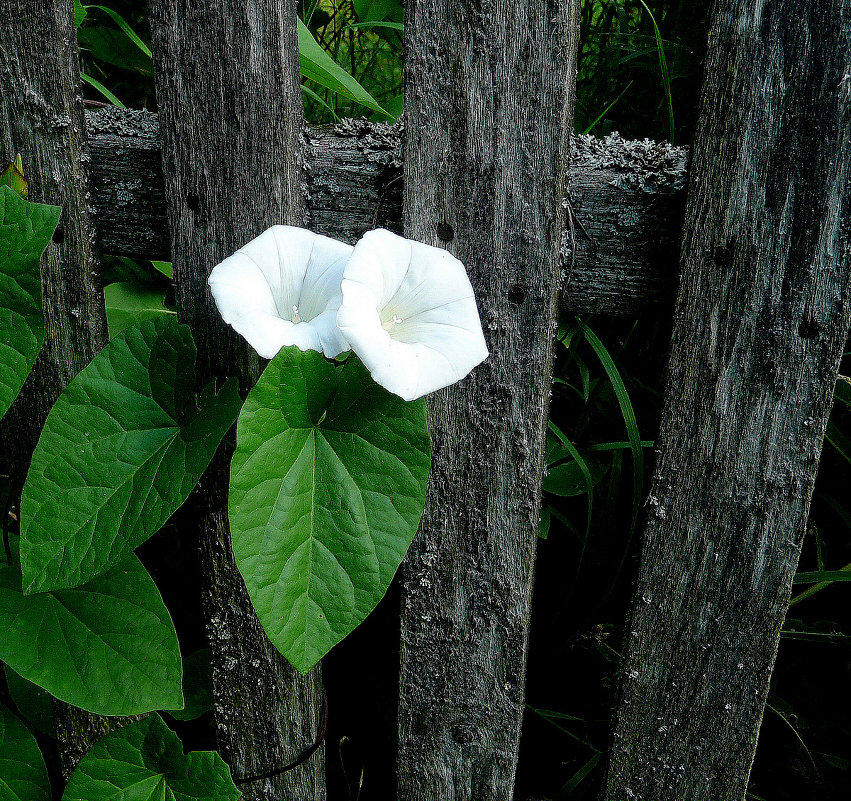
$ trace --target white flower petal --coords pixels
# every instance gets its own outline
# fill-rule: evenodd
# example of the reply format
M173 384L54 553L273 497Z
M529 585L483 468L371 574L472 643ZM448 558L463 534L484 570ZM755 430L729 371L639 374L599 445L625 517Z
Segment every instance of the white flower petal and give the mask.
M366 234L356 246L343 272L342 291L343 302L337 315L337 323L344 336L378 383L406 400L412 400L460 380L488 356L474 294L463 264L446 251L406 239L379 228Z
M304 229L287 226L274 226L241 248L214 268L207 281L223 319L247 340L262 357L271 358L284 346L294 345L303 350L318 350L331 358L350 348L336 325L336 313L342 301L340 288L343 269L354 248L348 245Z

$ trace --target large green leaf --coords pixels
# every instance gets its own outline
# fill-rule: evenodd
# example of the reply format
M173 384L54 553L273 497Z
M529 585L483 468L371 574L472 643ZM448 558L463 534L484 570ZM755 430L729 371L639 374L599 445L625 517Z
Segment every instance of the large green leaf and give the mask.
M101 715L131 715L158 709L182 707L180 654L175 629L154 582L136 557L131 554L120 566L84 586L70 590L26 596L21 591L21 575L18 566L0 561L0 660L8 664L16 673L66 702Z
M63 801L235 801L241 795L232 780L227 766L216 752L192 752L184 754L181 742L158 715L151 715L111 733L95 744L83 758L69 781L63 796Z
M271 362L246 401L238 423L238 444L232 463L229 511L234 552L259 619L274 645L299 671L306 672L363 620L383 596L416 531L423 509L431 457L423 399L409 404L375 384L364 366L352 356L342 368L324 360L320 354L285 347Z
M0 705L0 801L50 801L51 797L50 785L44 760L35 738L21 721L5 706Z
M157 531L188 497L211 459L220 440L234 422L241 404L236 381L229 381L216 396L212 384L203 391L197 404L193 394L195 347L188 328L170 317L161 317L122 331L68 386L50 412L32 460L23 493L21 508L22 539L21 556L26 593L78 586L109 569Z
M75 27L79 28L79 27L85 19L87 15L87 12L85 8L82 4L81 0L74 0L74 17Z
M44 328L41 300L40 258L49 243L58 223L60 208L27 201L7 186L0 186L0 418L5 413L18 394L34 363L43 342Z
M166 294L165 290L133 281L126 281L109 284L104 289L109 336L113 338L127 328L160 316L175 315L175 311L166 307L164 303Z
M332 59L317 42L305 24L299 18L298 23L299 55L299 65L302 76L308 78L340 95L356 102L372 110L383 114L388 118L392 117L359 82Z

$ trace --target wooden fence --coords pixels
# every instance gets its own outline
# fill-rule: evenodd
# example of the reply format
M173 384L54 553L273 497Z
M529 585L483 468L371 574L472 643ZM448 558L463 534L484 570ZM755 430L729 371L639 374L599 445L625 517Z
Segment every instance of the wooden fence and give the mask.
M205 287L210 267L274 222L302 225L350 242L379 224L452 251L466 263L478 296L491 358L467 380L429 399L434 465L424 523L403 569L398 768L398 799L508 801L512 796L523 701L526 648L557 308L616 315L673 310L673 340L643 547L605 794L607 801L742 800L800 546L838 364L851 318L851 0L716 0L701 113L686 203L686 151L661 144L571 136L579 0L412 0L407 4L405 129L348 121L331 129L303 130L294 3L277 0L153 0L151 25L160 113L82 109L71 3L67 0L0 0L0 138L5 159L22 152L33 198L63 206L62 232L43 261L46 344L23 400L3 423L1 444L15 457L20 480L51 402L106 341L104 309L98 277L98 252L173 260L179 316L194 330L202 378L238 373L246 386L257 376L258 360L220 321ZM227 462L218 458L206 475L198 528L220 750L238 779L285 764L312 742L321 723L321 670L299 678L277 654L259 629L231 555L226 515ZM325 799L322 749L296 770L241 785L247 799ZM64 752L69 763L111 722L57 707Z

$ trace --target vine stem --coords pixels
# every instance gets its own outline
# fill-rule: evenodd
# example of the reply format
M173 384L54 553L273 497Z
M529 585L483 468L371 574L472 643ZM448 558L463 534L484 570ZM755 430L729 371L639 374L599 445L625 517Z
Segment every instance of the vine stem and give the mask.
M273 769L264 773L246 777L234 779L236 785L268 779L294 769L308 760L320 747L326 737L328 718L328 707L327 692L323 686L322 703L320 717L320 724L316 738L310 746L300 753L296 759L285 766Z

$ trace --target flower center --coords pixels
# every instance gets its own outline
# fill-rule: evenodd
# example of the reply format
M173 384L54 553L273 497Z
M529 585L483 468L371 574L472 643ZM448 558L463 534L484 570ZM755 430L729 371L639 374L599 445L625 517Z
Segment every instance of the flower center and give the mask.
M291 317L293 323L298 323L302 322L301 318L299 314L299 310L297 305L293 305L292 308L292 319Z
M397 325L401 324L404 321L395 314L393 314L391 318L383 323L382 326L385 331L391 332L393 328Z

